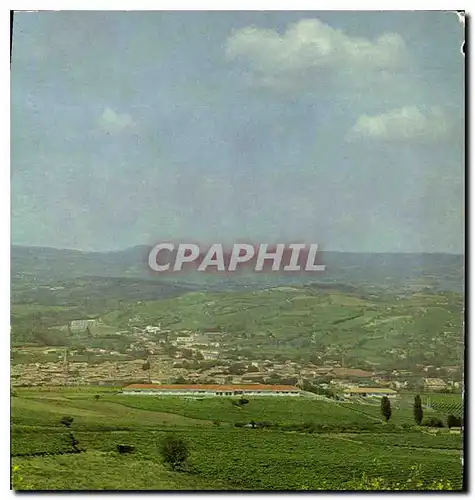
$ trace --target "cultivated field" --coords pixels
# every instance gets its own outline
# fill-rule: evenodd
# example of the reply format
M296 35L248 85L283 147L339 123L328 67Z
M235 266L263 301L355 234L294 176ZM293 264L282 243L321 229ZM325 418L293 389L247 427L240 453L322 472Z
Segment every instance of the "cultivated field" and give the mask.
M108 390L35 390L19 389L12 398L12 451L16 488L72 490L90 489L167 490L210 490L236 489L271 490L365 489L364 477L391 483L405 481L416 474L419 487L460 489L462 484L461 450L463 437L443 429L435 436L415 426L409 408L394 409L389 425L382 421L375 406L345 404L309 399L253 399L241 409L232 404L232 400L161 398L141 396L125 397ZM191 472L173 472L162 464L158 451L160 440L172 432L188 441L191 451ZM82 452L66 454L72 450L68 432L59 420L65 415L75 418L71 428ZM121 455L116 452L117 444L130 444L136 447L134 454ZM235 427L250 422L267 422L265 428Z

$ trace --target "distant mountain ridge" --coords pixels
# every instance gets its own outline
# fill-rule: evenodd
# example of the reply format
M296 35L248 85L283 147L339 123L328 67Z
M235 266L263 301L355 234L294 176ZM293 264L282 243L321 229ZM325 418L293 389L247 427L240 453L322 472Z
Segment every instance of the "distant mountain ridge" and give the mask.
M11 250L11 273L12 281L32 281L38 284L69 280L87 276L110 278L131 278L156 281L162 283L189 284L196 287L224 289L292 285L300 285L314 283L330 283L369 288L381 287L393 290L408 289L426 289L445 291L464 292L464 256L452 254L357 253L326 251L322 252L322 260L326 267L325 272L295 274L277 273L251 273L215 274L205 273L156 275L150 272L147 265L147 258L150 247L144 245L113 252L90 252L42 247L28 247L12 245Z

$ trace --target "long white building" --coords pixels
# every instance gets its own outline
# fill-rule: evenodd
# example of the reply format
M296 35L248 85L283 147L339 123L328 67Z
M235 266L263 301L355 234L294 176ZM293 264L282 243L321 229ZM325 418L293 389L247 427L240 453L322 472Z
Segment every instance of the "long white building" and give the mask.
M288 385L263 385L259 384L237 385L219 385L181 384L171 385L149 384L133 384L123 388L122 394L129 395L173 396L266 396L299 396L302 392L299 388Z

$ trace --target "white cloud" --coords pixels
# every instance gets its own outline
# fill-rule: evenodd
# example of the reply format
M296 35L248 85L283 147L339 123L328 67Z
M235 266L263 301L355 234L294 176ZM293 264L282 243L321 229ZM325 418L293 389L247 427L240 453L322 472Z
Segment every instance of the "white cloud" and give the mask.
M112 134L116 134L127 131L133 131L137 129L137 125L129 114L121 114L117 113L110 108L106 108L102 114L99 121L99 125L100 129L107 133Z
M368 81L368 76L372 74L386 78L390 74L405 66L409 58L406 44L400 35L395 33L384 33L373 40L351 36L316 19L306 19L289 26L284 35L272 30L249 27L236 31L227 41L226 50L227 57L231 60L241 60L248 64L255 82L263 86L288 87L294 84L301 84L302 76L311 81L321 80L329 75L348 78L348 84L352 79Z
M453 128L450 120L446 113L439 107L435 107L431 108L426 111L421 111L417 106L405 106L382 114L370 116L365 114L361 115L346 136L347 140L364 139L369 139L385 141L435 141L447 137Z

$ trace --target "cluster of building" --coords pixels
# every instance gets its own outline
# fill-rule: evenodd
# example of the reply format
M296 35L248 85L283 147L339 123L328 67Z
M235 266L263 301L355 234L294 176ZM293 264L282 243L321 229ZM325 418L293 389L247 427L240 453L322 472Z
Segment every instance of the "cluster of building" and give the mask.
M178 347L192 348L196 346L207 346L216 348L220 347L220 342L219 340L223 333L215 332L204 332L203 334L190 332L190 334L185 336L183 335L177 336L176 339L170 341L171 344Z
M88 329L90 329L92 334L92 329L96 326L96 321L92 319L82 319L80 320L74 320L69 323L69 328L71 332L76 333L82 333L88 331Z
M228 358L217 350L195 349L202 354L201 360L184 358L181 349L171 355L163 352L134 359L119 359L125 355L115 351L87 348L87 352L94 355L95 362L80 361L73 350L66 357L63 349L45 349L44 354L54 355L57 361L20 363L11 364L12 385L50 385L73 384L124 383L134 381L147 381L162 384L179 383L204 384L266 384L271 385L280 383L301 384L306 381L317 385L322 389L340 394L370 394L369 388L377 388L390 398L396 391L411 389L403 375L386 372L376 372L333 366L317 366L310 364L304 366L289 360L283 363L274 362L268 359L250 362L244 359L238 361ZM420 388L429 392L457 391L460 387L460 382L445 381L440 378L419 378Z
M107 383L138 380L144 379L143 360L133 360L122 362L105 361L101 363L92 365L85 362L69 362L65 365L64 361L57 362L13 364L11 368L11 380L12 386L45 386L49 385L53 386L64 385L99 385L102 383Z
M280 387L279 383L300 384L307 382L317 384L322 389L350 397L395 397L398 391L412 388L408 381L415 381L412 371L374 371L343 367L343 361L325 360L318 365L311 363L303 364L292 360L280 361L265 359L250 361L242 356L232 354L232 347L226 340L226 334L219 331L196 332L185 330L174 332L162 328L160 324L141 327L130 324L128 330L115 333L130 339L121 352L96 348L83 348L83 354L93 355L95 362L80 361L73 349L65 356L59 347L56 362L12 364L12 385L51 385L74 384L125 383L145 381L155 384L151 392L164 391L179 379L181 391L195 391L199 385L220 394L227 392L223 387L261 387ZM428 375L438 373L438 368L417 366L422 376L417 380L425 391L443 391L459 389L459 382ZM73 320L67 327L73 332L95 332L97 324L94 320ZM457 373L460 367L446 367L445 372ZM185 383L192 384L191 389L184 389ZM239 370L232 370L237 364L241 366ZM209 389L218 385L220 389ZM179 389L169 389L175 393ZM50 353L51 349L44 351Z

